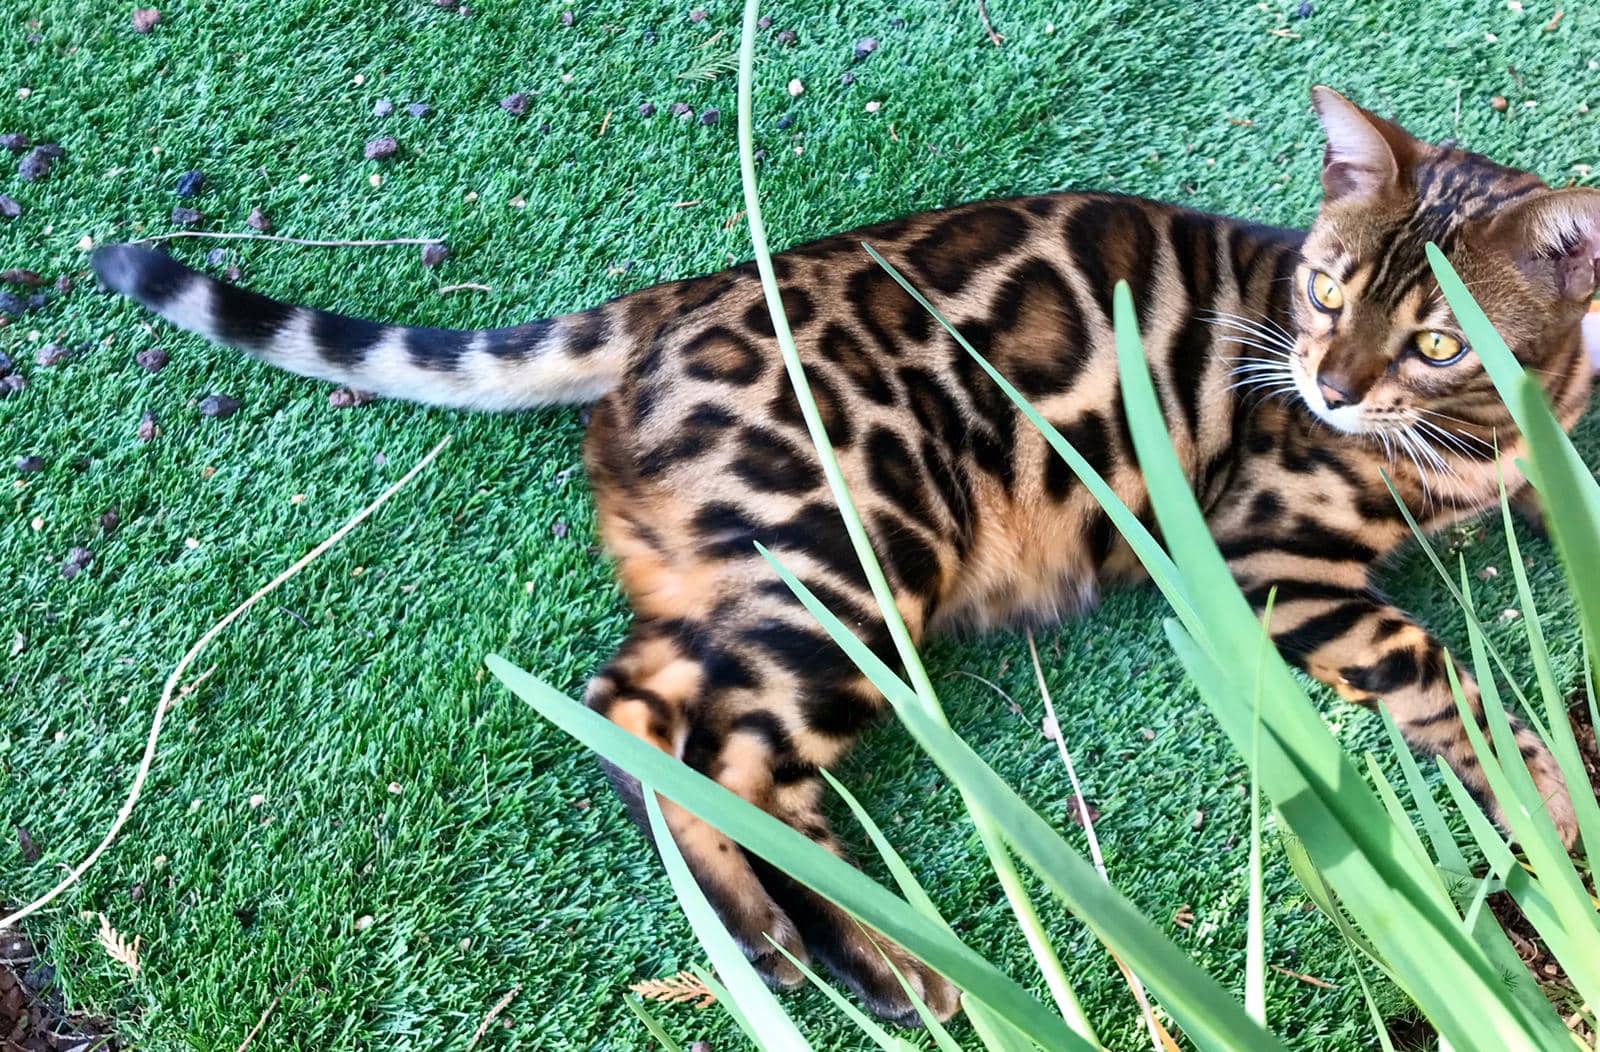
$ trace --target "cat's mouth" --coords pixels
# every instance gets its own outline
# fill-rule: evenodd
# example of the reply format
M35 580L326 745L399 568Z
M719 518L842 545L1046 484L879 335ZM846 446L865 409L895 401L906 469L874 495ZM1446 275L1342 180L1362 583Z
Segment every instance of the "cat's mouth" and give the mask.
M1290 356L1289 370L1296 392L1315 417L1342 433L1352 434L1366 434L1382 428L1373 428L1362 405L1330 407L1308 373L1301 355L1297 353Z

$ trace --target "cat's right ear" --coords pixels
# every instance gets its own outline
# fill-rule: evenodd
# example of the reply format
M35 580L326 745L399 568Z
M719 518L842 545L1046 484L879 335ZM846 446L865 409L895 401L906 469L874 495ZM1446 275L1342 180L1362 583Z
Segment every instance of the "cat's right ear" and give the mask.
M1323 84L1312 88L1313 105L1327 139L1322 175L1323 189L1328 200L1372 197L1399 185L1417 153L1418 142L1404 129L1365 110Z

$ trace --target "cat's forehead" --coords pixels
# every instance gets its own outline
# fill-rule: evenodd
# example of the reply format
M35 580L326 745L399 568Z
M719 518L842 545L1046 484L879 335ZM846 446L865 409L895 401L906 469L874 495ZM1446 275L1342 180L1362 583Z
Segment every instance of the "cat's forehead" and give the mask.
M1476 223L1546 188L1536 176L1494 162L1478 154L1446 147L1434 147L1414 162L1404 192L1326 210L1307 244L1307 257L1337 268L1346 275L1361 274L1362 299L1394 310L1421 286L1433 286L1425 245L1432 241L1454 259L1465 247L1463 232Z

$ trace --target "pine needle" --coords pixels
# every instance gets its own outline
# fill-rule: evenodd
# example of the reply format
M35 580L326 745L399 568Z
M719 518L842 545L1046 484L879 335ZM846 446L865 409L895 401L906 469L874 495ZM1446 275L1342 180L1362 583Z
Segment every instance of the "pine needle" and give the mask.
M98 913L99 926L97 940L111 958L127 968L131 977L136 978L140 971L139 955L143 937L136 936L131 945L122 934L112 927L104 913Z
M737 51L715 55L700 65L677 74L677 80L699 80L714 81L722 76L731 75L738 70L739 58Z
M707 1008L716 1001L716 995L692 972L682 971L667 978L645 980L631 985L628 989L645 999L679 1004L693 1002L695 1007L701 1009Z

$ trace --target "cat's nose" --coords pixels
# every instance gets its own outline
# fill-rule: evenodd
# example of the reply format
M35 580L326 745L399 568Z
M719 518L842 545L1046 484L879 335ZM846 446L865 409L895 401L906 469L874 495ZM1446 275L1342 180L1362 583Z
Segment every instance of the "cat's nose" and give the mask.
M1318 378L1318 388L1330 410L1357 403L1361 396L1353 394L1349 387L1338 378L1320 374Z

